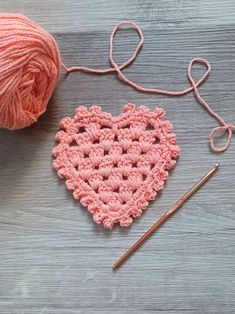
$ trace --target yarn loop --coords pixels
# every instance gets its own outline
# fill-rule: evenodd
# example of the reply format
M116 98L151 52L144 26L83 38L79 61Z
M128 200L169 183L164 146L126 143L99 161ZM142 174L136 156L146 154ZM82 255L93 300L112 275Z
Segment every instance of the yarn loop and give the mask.
M210 134L210 144L214 152L221 152L225 151L228 147L231 141L231 139L233 131L235 131L235 125L229 124L225 124L222 126L220 126L213 128ZM223 146L219 148L215 146L214 141L214 137L216 132L227 132L227 138L226 142Z
M217 120L222 127L217 127L212 130L209 136L209 140L212 152L221 152L225 151L228 147L231 141L232 134L235 129L235 125L231 125L226 123L210 106L203 98L200 94L198 88L208 77L211 70L211 66L209 62L204 58L197 57L192 59L189 63L188 68L188 79L191 85L191 86L182 90L176 91L172 91L153 88L147 88L142 86L127 78L123 71L127 67L134 62L138 55L144 43L144 36L142 31L139 26L135 23L131 21L122 21L117 23L112 32L110 37L109 48L109 61L113 68L108 68L103 70L99 69L95 69L81 66L66 67L63 63L62 65L66 72L76 71L80 71L92 74L100 74L117 73L120 80L138 91L145 93L160 94L170 96L182 96L187 94L191 92L194 92L195 97L199 104L200 104L207 110L209 114ZM120 30L122 26L128 26L136 31L140 39L138 44L131 58L120 66L116 63L113 57L113 44L116 33ZM225 145L221 147L217 147L214 142L214 134L216 130L219 131L228 130L228 135L227 140ZM195 81L192 76L192 69L194 64L202 64L206 69L205 73L201 77L198 81Z

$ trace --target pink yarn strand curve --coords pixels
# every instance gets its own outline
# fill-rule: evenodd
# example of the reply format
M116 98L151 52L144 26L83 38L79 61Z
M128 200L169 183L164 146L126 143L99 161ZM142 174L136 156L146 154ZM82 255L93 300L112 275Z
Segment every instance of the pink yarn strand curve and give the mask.
M187 94L191 92L194 92L195 97L199 104L200 104L206 109L209 114L217 120L220 126L214 127L210 133L209 138L210 145L213 152L223 152L227 149L230 144L232 136L233 131L235 131L235 124L227 124L210 106L204 99L200 94L198 88L207 78L211 70L211 65L206 59L197 57L192 59L189 63L188 68L188 79L191 85L191 86L182 90L178 91L172 91L154 88L147 88L142 86L127 78L122 71L134 62L138 55L144 43L144 36L142 31L139 26L135 23L131 21L123 21L118 23L117 23L112 32L110 37L109 56L109 60L112 67L104 69L97 69L81 66L77 66L67 67L62 63L64 70L68 72L77 71L93 74L106 74L117 73L119 78L125 83L138 91L145 93L160 94L170 96L182 96ZM115 36L118 31L122 26L128 26L135 30L138 34L140 39L138 44L132 56L125 62L120 66L114 61L113 54L113 44ZM206 69L205 73L202 76L198 81L195 81L192 76L192 66L197 63L202 64ZM214 138L216 132L227 132L227 138L226 142L222 147L218 147L215 145Z

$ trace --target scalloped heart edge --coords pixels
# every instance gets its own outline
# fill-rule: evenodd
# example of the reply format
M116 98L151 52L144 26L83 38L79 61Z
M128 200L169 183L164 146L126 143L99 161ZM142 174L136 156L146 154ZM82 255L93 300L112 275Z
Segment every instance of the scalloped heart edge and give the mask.
M84 181L79 178L72 178L66 173L66 169L62 167L58 169L55 163L55 158L53 162L53 167L57 172L60 178L65 178L65 182L68 189L73 191L73 195L75 199L79 200L82 205L87 208L88 211L93 214L93 219L97 224L101 224L106 228L110 230L119 222L120 226L125 227L129 227L132 223L134 218L140 217L149 204L149 201L153 201L157 197L157 193L164 188L164 183L169 175L168 171L175 167L176 161L175 159L180 155L180 150L179 146L174 144L172 148L172 155L171 164L166 169L166 162L160 165L160 167L156 168L151 173L156 175L147 179L143 187L139 188L136 193L139 196L132 199L133 202L129 204L129 208L121 218L116 219L110 217L110 213L105 212L104 205L99 199L97 194L91 187L89 192L86 188L84 191ZM92 106L88 108L81 106L76 109L77 114L81 114L84 109L89 111L96 110L103 112L101 113L108 114L112 119L117 118L129 111L133 111L142 109L149 112L151 110L144 106L135 107L137 106L129 103L123 107L123 112L117 116L114 116L108 113L102 111L100 107L96 106ZM161 116L165 115L164 111L160 108L154 108L161 111ZM162 121L169 122L166 119ZM54 153L53 151L53 155L56 156Z

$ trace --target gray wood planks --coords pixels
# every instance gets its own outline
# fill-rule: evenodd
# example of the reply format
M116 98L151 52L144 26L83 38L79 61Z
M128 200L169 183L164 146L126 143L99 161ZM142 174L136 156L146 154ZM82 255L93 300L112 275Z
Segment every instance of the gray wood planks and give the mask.
M235 149L234 138L228 151L220 155L211 153L208 146L209 131L217 124L196 102L192 94L179 98L140 94L122 83L114 76L92 76L80 73L72 73L67 77L63 74L47 110L38 123L30 128L16 132L0 131L0 314L62 314L98 313L102 314L183 313L189 314L208 313L235 313L235 307L235 234L234 193ZM144 85L176 90L181 89L188 85L186 72L189 60L196 56L206 57L212 63L212 74L200 90L210 104L228 122L235 122L234 100L235 64L235 3L231 0L220 2L213 0L205 1L100 1L11 1L0 1L0 12L19 12L27 15L53 33L59 45L63 60L68 65L80 64L97 67L107 67L109 34L116 22L125 19L134 19L144 29L145 41L144 48L136 61L126 72L130 78ZM100 104L103 109L114 114L119 114L123 105L128 102L146 105L150 107L161 106L166 110L166 117L174 123L174 128L182 154L163 191L157 200L151 203L145 214L128 229L115 228L111 233L93 223L91 215L76 202L51 167L51 150L54 145L54 136L61 118L67 115L72 116L77 105ZM111 264L202 174L216 162L221 162L221 169L210 181L117 272L112 272ZM130 56L137 42L137 37L130 31L118 33L115 43L115 57L119 64ZM195 67L194 76L198 78L204 69Z

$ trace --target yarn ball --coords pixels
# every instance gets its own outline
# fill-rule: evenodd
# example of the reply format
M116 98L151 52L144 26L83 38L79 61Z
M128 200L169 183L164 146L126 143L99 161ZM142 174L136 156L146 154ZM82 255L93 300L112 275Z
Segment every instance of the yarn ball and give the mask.
M59 50L55 39L46 31L40 26L23 15L17 14L1 14L0 15L0 110L0 127L12 130L19 129L27 127L36 122L40 115L45 112L49 100L58 81L60 73L61 61Z

